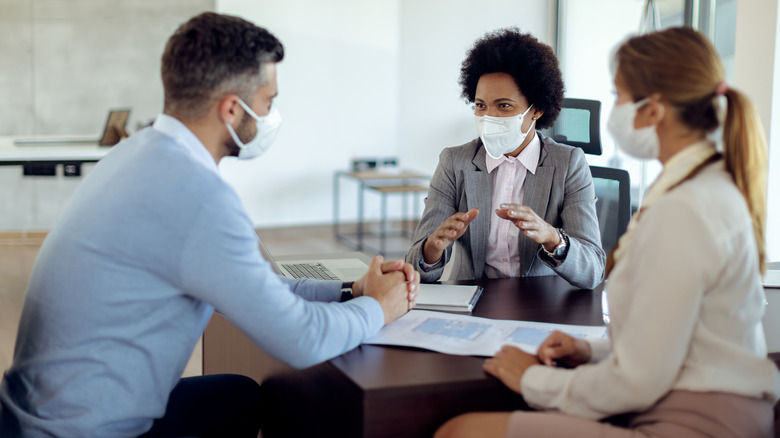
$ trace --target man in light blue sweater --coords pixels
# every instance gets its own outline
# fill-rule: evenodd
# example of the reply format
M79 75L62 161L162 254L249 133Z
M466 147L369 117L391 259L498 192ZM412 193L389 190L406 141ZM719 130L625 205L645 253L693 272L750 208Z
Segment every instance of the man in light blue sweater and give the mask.
M257 436L259 411L256 382L244 377L198 377L179 380L193 347L216 309L268 353L296 367L306 367L348 351L411 308L419 279L411 265L374 258L367 274L352 286L355 299L339 304L342 283L311 280L293 281L275 275L260 253L253 225L234 191L221 179L216 165L225 155L249 158L259 155L272 142L279 119L271 104L277 93L276 64L284 57L281 43L264 29L236 17L205 12L181 26L169 40L161 62L166 108L153 124L115 147L82 183L63 216L43 243L28 287L12 367L5 373L0 389L0 437L38 437L233 436Z

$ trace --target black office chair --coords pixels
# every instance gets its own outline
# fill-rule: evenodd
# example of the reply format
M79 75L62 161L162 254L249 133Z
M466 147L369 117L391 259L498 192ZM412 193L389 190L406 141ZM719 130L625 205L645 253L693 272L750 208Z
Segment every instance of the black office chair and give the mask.
M597 201L596 208L603 249L608 254L614 247L619 239L626 230L631 216L630 189L630 181L629 174L626 170L613 168L594 166L589 166L592 174Z
M540 130L545 136L550 137L557 142L579 147L587 154L594 155L602 155L602 149L600 135L600 101L584 99L565 98L559 115L552 127Z

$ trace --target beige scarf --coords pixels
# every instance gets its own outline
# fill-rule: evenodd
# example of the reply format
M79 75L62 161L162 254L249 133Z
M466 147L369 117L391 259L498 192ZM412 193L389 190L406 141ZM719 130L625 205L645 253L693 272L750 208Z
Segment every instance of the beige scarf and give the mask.
M639 209L629 222L626 232L622 235L617 244L607 258L606 271L607 278L614 267L628 250L631 243L633 234L644 211L650 207L667 193L684 182L692 178L705 167L721 158L721 154L717 152L714 142L702 141L685 148L670 159L666 164L662 172L648 190Z

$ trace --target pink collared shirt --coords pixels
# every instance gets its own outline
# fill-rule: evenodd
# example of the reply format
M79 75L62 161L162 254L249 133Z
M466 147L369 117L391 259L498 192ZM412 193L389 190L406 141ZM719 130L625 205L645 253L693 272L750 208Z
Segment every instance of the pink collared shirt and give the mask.
M495 159L486 154L486 165L488 173L493 175L492 209L490 213L490 225L486 258L485 274L489 278L497 278L516 277L520 276L519 235L520 231L512 222L499 218L494 211L502 204L507 203L523 204L524 194L524 182L528 171L535 174L538 165L541 147L541 142L538 136L534 135L533 139L517 157L509 157L505 155Z

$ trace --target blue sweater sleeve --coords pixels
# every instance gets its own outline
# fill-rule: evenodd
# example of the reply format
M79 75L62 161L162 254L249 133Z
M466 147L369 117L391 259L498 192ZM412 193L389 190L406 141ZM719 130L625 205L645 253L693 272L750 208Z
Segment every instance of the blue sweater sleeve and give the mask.
M310 279L293 279L282 276L277 277L290 288L293 293L309 301L340 301L341 297L341 281Z
M235 194L223 192L202 206L183 246L179 275L182 289L194 297L210 304L246 334L264 351L294 367L306 367L336 356L354 348L367 338L377 333L384 323L384 315L378 302L371 297L360 297L344 303L310 301L305 298L325 300L334 298L341 288L339 282L303 281L289 281L276 275L261 255L251 223Z

